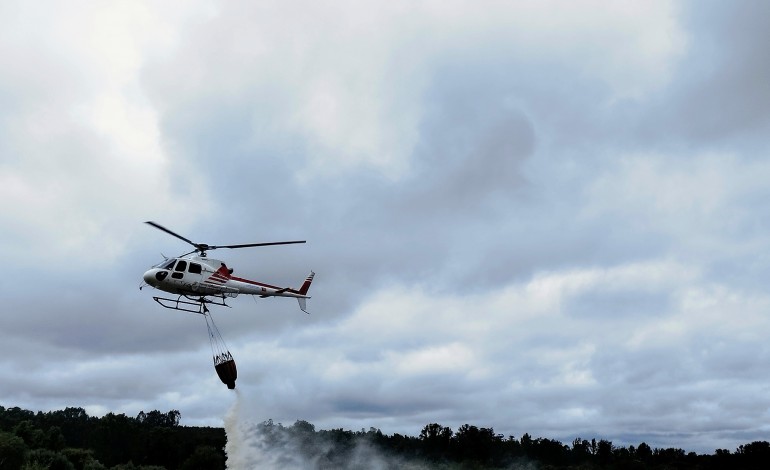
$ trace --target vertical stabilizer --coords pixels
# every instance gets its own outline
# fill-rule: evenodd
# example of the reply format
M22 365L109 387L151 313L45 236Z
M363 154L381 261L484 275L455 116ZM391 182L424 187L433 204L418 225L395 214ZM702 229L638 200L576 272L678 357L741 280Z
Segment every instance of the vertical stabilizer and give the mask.
M302 295L307 295L307 293L313 280L315 273L311 271L310 275L308 276L301 287L300 286L299 293ZM303 310L304 312L304 307Z

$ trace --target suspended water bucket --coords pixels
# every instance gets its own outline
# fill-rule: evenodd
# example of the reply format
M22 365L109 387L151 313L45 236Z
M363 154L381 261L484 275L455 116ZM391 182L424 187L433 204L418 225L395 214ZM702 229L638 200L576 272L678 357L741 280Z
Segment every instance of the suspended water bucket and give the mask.
M231 354L227 348L210 314L205 315L212 351L214 365L218 376L223 383L230 389L234 389L237 376L237 370L235 362Z
M228 389L235 389L235 381L237 378L237 370L235 362L231 357L230 359L215 365L215 369L220 379L223 383L227 385Z

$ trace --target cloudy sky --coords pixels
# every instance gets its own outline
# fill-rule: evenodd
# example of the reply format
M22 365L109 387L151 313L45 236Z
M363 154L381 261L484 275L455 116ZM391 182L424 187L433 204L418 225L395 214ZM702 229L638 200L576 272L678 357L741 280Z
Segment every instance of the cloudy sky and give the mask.
M466 422L518 437L525 433L569 442L577 436L706 452L770 438L770 291L770 164L769 3L758 1L562 1L450 2L171 1L81 2L0 2L0 197L0 246L5 274L0 282L0 404L41 411L80 405L93 415L179 409L183 424L220 426L234 398L213 372L204 318L162 309L152 301L152 291L138 289L144 269L189 246L141 222L152 219L194 240L216 245L307 238L307 245L215 252L243 277L297 287L312 268L317 273L306 316L292 299L237 298L213 315L238 365L245 420L291 423L302 418L322 429L340 427L417 435L431 421L454 428Z

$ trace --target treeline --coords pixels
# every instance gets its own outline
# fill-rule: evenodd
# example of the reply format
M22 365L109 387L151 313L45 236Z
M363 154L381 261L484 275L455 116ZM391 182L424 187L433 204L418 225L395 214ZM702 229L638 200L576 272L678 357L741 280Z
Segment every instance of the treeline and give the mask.
M377 428L355 432L339 429L316 431L312 424L301 420L286 428L269 420L258 426L265 446L282 447L284 452L301 452L305 462L313 462L315 467L321 469L356 468L435 468L448 470L457 469L602 469L703 469L770 469L770 442L758 441L739 446L734 452L720 448L710 455L701 455L676 448L652 448L645 443L627 447L613 445L612 441L577 438L569 445L548 438L534 438L525 433L520 439L495 433L492 428L481 428L466 424L456 430L434 423L425 426L418 437L397 434L385 435ZM361 454L377 463L361 466ZM362 446L375 452L361 450Z
M626 447L614 445L611 441L578 438L568 445L557 440L531 437L528 433L518 438L498 434L491 428L481 428L466 424L456 430L434 423L426 425L417 437L397 434L385 435L378 429L351 431L341 429L319 430L306 421L298 421L287 427L269 420L254 426L247 434L252 441L244 450L261 452L274 467L328 469L360 468L506 469L514 468L551 469L763 469L770 468L770 442L757 441L742 445L733 451L718 448L713 454L700 455L677 448L652 448L645 443ZM217 470L225 468L225 431L220 428L179 426L180 414L178 410L141 412L135 417L111 413L99 418L89 416L81 407L43 413L0 406L0 470L161 470Z
M146 413L142 411L135 417L111 413L99 418L89 416L83 408L72 408L44 413L0 406L0 470L104 470L109 469L118 470L205 469L216 470L225 468L225 432L220 428L179 426L180 414L176 409L165 413L155 410Z

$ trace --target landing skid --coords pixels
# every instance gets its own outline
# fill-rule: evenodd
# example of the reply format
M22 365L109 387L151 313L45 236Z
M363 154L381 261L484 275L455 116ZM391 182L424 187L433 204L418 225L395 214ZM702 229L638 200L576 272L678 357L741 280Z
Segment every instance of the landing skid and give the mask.
M154 296L153 299L164 308L206 315L209 310L205 304L217 305L218 306L231 307L224 302L224 298L211 299L204 297L196 298L180 295L177 299L173 299Z

